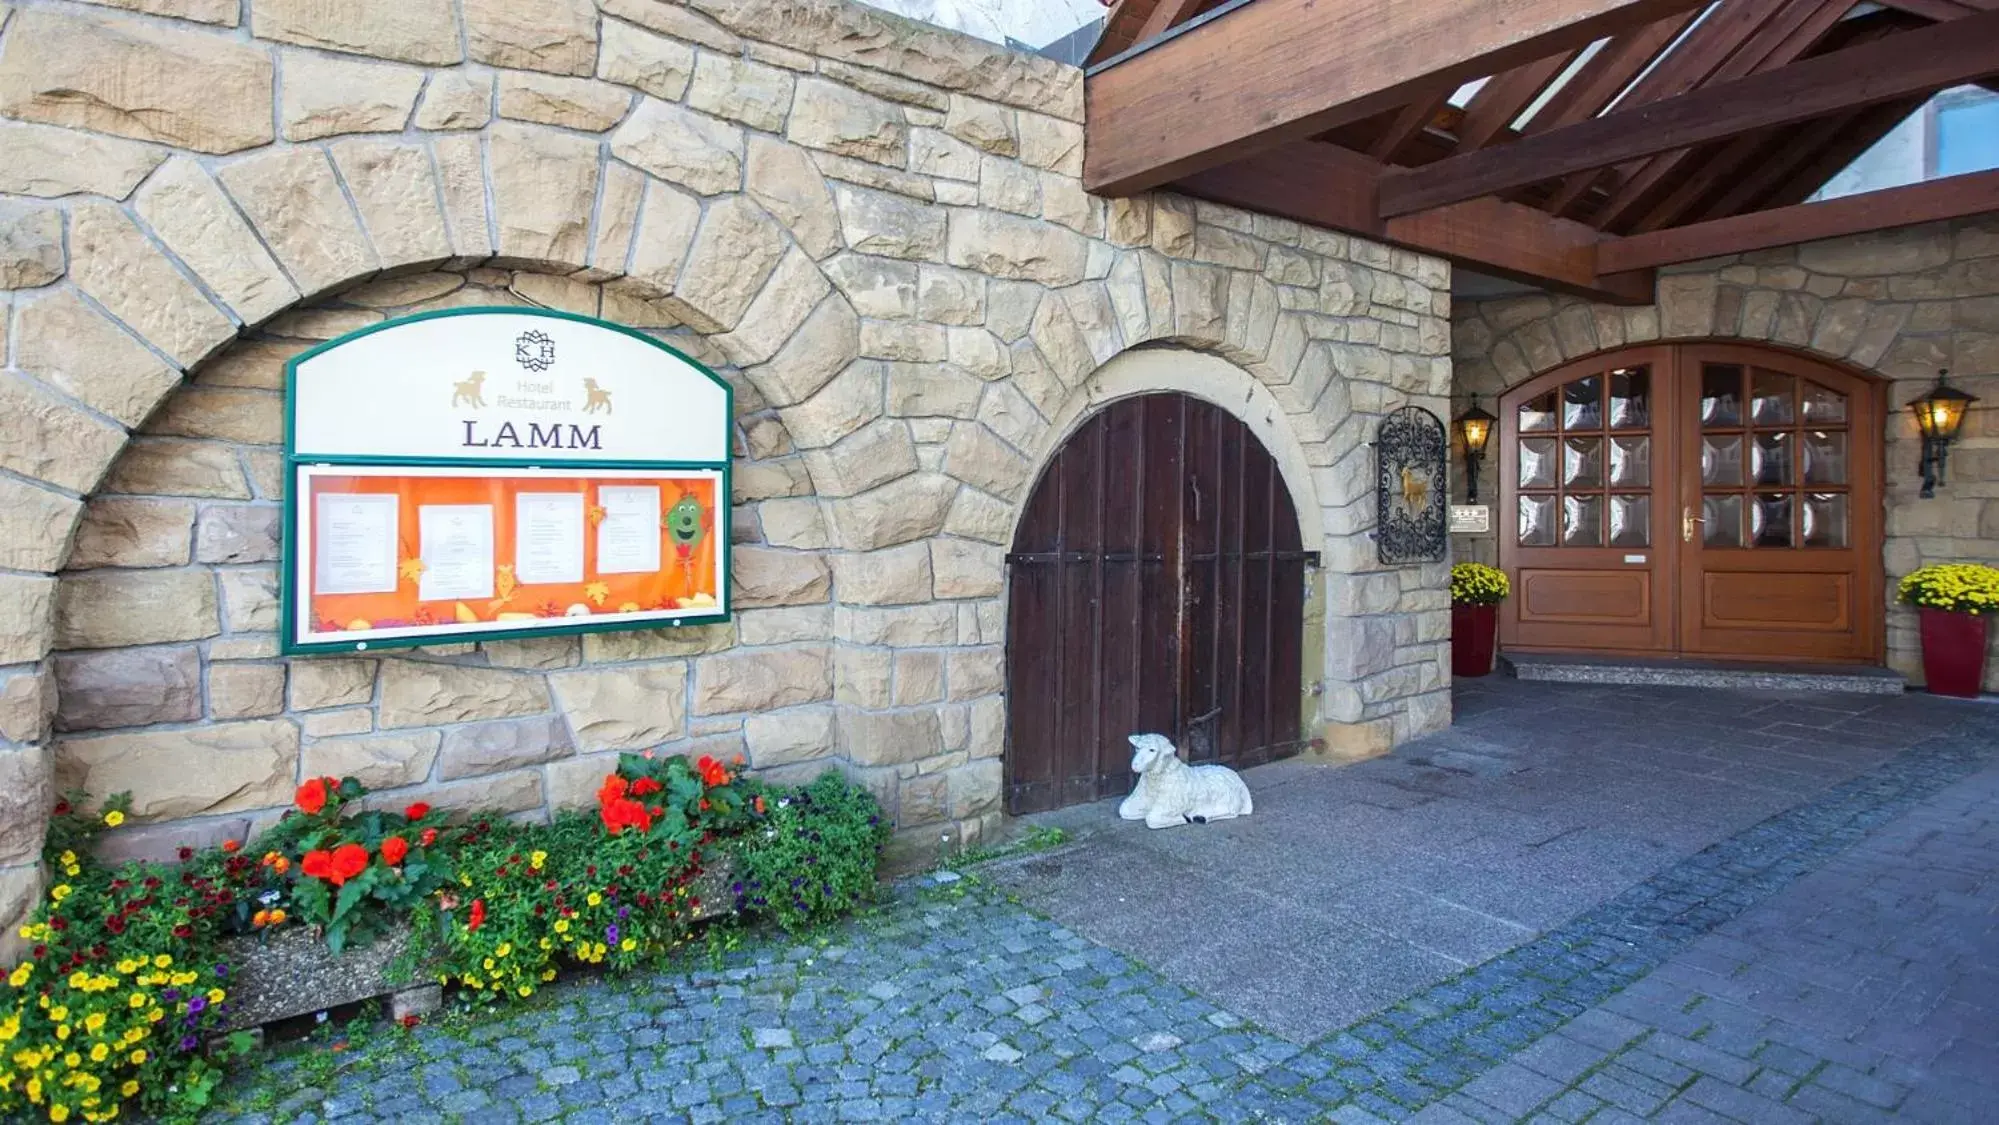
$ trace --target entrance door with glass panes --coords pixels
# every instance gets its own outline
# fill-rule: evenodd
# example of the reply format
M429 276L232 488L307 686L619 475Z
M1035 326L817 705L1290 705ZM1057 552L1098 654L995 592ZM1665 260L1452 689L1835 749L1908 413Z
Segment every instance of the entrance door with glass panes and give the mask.
M1633 348L1571 365L1516 387L1501 399L1501 563L1513 577L1516 592L1501 608L1501 646L1520 650L1676 654L1721 659L1879 661L1881 654L1881 389L1873 381L1786 353L1740 345L1706 344Z

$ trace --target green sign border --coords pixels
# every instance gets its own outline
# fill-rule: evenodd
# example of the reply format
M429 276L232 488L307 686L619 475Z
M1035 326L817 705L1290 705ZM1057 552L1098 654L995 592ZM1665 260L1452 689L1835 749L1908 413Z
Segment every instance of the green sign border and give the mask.
M734 426L734 387L706 366L663 341L623 325L593 317L546 309L499 306L475 306L420 313L375 324L323 342L285 362L284 471L284 521L280 568L280 648L283 655L367 652L463 642L671 628L726 622L732 618L730 589L733 575L733 546L729 514L733 505L731 458L720 461L576 461L544 458L506 459L300 454L295 447L296 376L298 366L308 359L374 333L429 319L500 314L546 318L586 324L618 332L670 354L711 380L724 391L725 427ZM299 498L295 488L299 467L376 466L573 469L597 472L622 469L663 470L720 470L714 534L719 537L723 583L716 613L661 622L625 623L610 621L497 630L440 629L431 635L362 641L308 642L299 639L296 616L296 560ZM732 449L731 436L725 429L723 450Z

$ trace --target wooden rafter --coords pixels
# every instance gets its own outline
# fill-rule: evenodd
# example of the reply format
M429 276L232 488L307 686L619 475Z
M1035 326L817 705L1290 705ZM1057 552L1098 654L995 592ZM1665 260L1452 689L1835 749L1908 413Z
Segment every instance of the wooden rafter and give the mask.
M1382 214L1390 217L1502 191L1558 176L1721 140L1753 130L1792 123L1887 102L1999 73L1999 10L1854 47L1524 139L1513 144L1466 153L1421 168L1393 171L1383 177L1380 188Z
M1652 299L1651 277L1626 273L1607 283L1599 276L1595 259L1596 231L1576 222L1556 219L1526 206L1488 198L1386 222L1378 217L1374 186L1384 166L1363 155L1324 143L1299 142L1189 176L1173 185L1188 194L1320 226L1361 234L1432 254L1479 271L1548 286L1594 299L1623 304L1643 303Z
M1598 116L1638 75L1698 17L1698 11L1683 12L1616 37L1581 67L1524 127L1527 134L1542 132Z
M1842 3L1846 0L1724 0L1650 69L1624 90L1611 95L1617 110L1623 112L1692 91L1713 76L1746 42L1750 43L1790 6ZM1557 188L1546 206L1555 215L1564 215L1606 174L1599 168L1570 174ZM1600 109L1539 131L1544 132L1593 120L1613 103L1608 102Z
M1484 147L1507 130L1518 116L1550 82L1573 62L1577 50L1557 54L1515 68L1493 77L1466 104L1464 118L1457 128L1457 151L1464 152Z
M1769 21L1713 74L1712 81L1719 82L1778 69L1804 57L1843 17L1849 7L1848 0L1794 0L1788 8ZM1621 222L1632 208L1683 165L1689 154L1675 151L1620 171L1620 182L1594 217L1594 225L1606 229Z
M1999 211L1999 169L1732 217L1601 242L1597 249L1598 266L1606 273L1641 269L1902 226Z
M1436 88L1406 105L1399 111L1379 138L1370 146L1369 155L1382 163L1394 163L1399 152L1434 122L1447 106L1450 97L1456 90L1455 84Z
M1085 84L1089 130L1084 185L1102 194L1128 194L1405 105L1439 84L1469 80L1583 46L1605 34L1692 8L1700 0L1485 0L1475 5L1419 0L1388 4L1327 3L1323 0L1256 0L1091 75Z

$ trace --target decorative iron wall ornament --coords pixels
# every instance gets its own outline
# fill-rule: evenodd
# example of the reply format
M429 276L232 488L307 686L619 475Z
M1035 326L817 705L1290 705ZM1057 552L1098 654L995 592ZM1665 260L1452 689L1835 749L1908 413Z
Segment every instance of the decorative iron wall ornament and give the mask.
M1444 425L1435 413L1410 405L1388 416L1380 425L1376 442L1377 476L1377 545L1380 562L1392 565L1441 561L1445 556L1447 543L1448 465L1449 445Z

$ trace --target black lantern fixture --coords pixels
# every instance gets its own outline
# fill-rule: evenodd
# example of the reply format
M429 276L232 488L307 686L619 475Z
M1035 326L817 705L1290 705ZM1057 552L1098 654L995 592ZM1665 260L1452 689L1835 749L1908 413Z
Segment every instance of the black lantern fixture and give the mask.
M1978 398L1948 385L1948 369L1939 371L1937 382L1926 395L1910 403L1922 440L1920 470L1923 482L1920 495L1925 498L1933 498L1936 485L1943 483L1949 445L1958 433L1968 406Z
M1497 417L1479 407L1475 395L1470 407L1453 421L1463 442L1467 487L1467 503L1477 504L1478 499L1478 481L1479 467L1491 435L1493 424L1498 421Z

